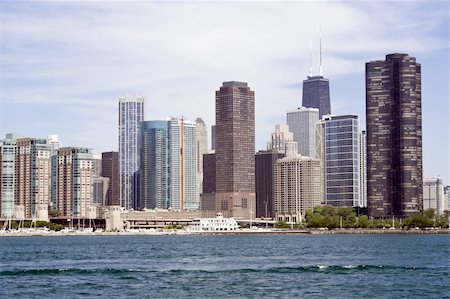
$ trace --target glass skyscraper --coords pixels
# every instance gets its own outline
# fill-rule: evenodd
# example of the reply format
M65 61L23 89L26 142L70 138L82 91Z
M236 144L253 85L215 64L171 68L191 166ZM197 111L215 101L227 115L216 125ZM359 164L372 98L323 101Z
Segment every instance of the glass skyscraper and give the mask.
M308 108L302 107L295 110L287 111L287 123L289 127L289 131L293 133L293 140L298 143L298 153L303 156L312 157L313 159L316 147L315 132L316 124L319 120L319 109L313 108Z
M317 124L318 128L318 152L317 157L322 159L324 188L325 194L325 204L336 206L359 206L360 196L359 186L360 182L359 171L359 146L358 117L355 115L344 115L342 116L327 116Z
M145 112L144 97L138 96L124 96L119 98L119 162L120 184L120 202L122 207L129 209L137 207L137 203L139 187L138 184L139 153L138 148L139 134L141 122L144 120Z
M199 209L199 195L197 191L197 163L196 140L196 123L176 118L172 118L166 121L146 121L142 123L140 147L140 186L141 190L140 195L139 208L152 208L192 210Z

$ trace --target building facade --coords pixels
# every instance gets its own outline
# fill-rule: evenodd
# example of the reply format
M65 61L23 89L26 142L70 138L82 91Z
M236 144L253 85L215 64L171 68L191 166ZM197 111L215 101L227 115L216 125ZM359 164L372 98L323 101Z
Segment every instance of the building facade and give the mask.
M71 218L89 218L91 209L93 205L93 177L92 173L93 165L93 156L90 150L86 148L64 147L58 150L58 154L52 157L52 185L54 189L52 192L52 209L59 211L59 216Z
M195 120L196 126L196 156L197 164L196 168L197 174L197 194L202 194L203 172L203 155L207 153L208 151L207 127L205 123L200 117Z
M329 84L329 80L320 75L321 76L309 76L303 82L302 106L308 108L317 108L319 111L319 119L321 119L323 115L327 115L331 114L330 93Z
M321 159L324 191L325 205L359 207L360 198L359 185L360 181L359 170L359 144L358 117L355 115L344 115L342 116L326 116L317 124L319 137L317 141L317 146L318 154L316 156Z
M216 161L215 152L213 151L203 155L203 179L201 199L200 209L204 211L216 211L215 203L216 181Z
M445 197L444 187L442 179L439 177L435 178L425 178L423 185L423 210L430 209L434 209L437 215L444 215L444 210L448 210L448 198Z
M146 121L142 123L141 136L141 146L140 150L141 154L140 173L141 198L139 206L140 209L150 209L154 208L169 209L192 210L199 209L199 196L197 188L197 158L196 135L196 123L187 121L181 118L171 118L170 120L164 121Z
M308 108L302 107L295 110L287 111L287 122L289 129L293 134L293 138L298 144L298 153L303 156L314 157L316 144L315 135L315 126L319 119L319 109L315 108Z
M248 87L247 83L232 81L230 82L225 82L216 93L215 151L216 157L216 210L223 213L225 217L236 217L248 219L255 216L255 157L255 93Z
M15 164L16 142L17 137L13 134L7 134L4 140L0 141L0 156L1 154L0 163L0 209L1 213L0 216L2 218L14 217L15 199Z
M255 154L255 178L256 200L256 217L271 218L275 218L274 207L274 192L273 188L274 184L274 167L277 160L285 157L285 153L269 150L265 151L260 151Z
M289 126L286 124L275 124L275 131L271 135L271 139L267 145L267 149L278 153L282 153L286 156L293 156L298 154L298 144L293 138L293 133L289 131Z
M108 152L102 152L102 159L101 176L109 179L108 187L105 200L107 206L116 205L120 205L120 188L119 165L119 153L115 151Z
M402 217L421 212L423 208L422 149L421 77L421 66L417 63L415 58L405 54L388 54L385 60L366 62L366 115L367 137L367 200L369 215L376 218L393 216Z
M138 176L139 162L139 146L138 142L141 123L145 117L145 101L144 97L138 96L121 96L119 99L119 160L120 186L120 198L121 206L130 209L136 207L136 202L139 197L139 188L138 184L139 180Z
M367 167L366 136L366 131L364 130L360 130L359 132L359 136L358 140L359 144L359 179L360 177L359 184L360 198L359 203L359 207L367 207Z
M299 156L287 157L277 160L274 167L274 211L276 220L297 223L303 221L307 209L320 205L323 197L323 188L321 184L321 165L320 160Z

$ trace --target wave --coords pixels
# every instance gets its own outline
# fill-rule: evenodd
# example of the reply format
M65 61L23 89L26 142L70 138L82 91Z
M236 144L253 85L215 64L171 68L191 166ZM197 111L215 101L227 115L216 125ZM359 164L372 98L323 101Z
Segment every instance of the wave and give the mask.
M171 273L175 274L186 273L265 273L291 273L314 272L328 272L333 273L340 272L386 270L420 270L425 268L388 265L319 265L313 265L293 267L280 267L258 268L219 269L211 269L207 270L201 269L169 269L165 270L133 269L118 269L114 268L96 269L64 268L25 269L19 269L0 271L0 277L3 276L52 275L68 275L91 274L110 274L115 275L126 274L135 272L154 273Z

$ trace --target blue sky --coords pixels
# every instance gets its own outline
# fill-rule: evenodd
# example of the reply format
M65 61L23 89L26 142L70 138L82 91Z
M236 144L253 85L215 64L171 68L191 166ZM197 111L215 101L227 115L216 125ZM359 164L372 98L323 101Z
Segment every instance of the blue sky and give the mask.
M318 74L318 29L322 27L324 75L330 79L332 113L337 114L358 114L363 129L365 125L365 104L364 65L366 61L383 59L387 53L402 52L415 56L422 65L422 90L424 146L424 176L441 175L449 185L449 5L447 1L264 2L76 2L10 2L0 4L0 136L12 131L25 136L42 137L57 133L64 145L90 147L96 153L117 149L117 98L122 95L135 94L146 96L146 119L163 119L169 116L202 117L209 126L214 122L214 93L224 80L246 81L256 94L256 149L264 149L275 124L285 122L285 112L301 105L301 83L308 73L310 38L313 45L313 71Z

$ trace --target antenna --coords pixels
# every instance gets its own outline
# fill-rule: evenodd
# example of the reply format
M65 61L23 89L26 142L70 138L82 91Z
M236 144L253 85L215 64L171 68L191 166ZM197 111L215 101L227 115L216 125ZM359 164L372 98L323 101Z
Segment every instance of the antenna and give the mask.
M309 67L309 77L312 77L312 42L311 37L309 42L310 42L309 48L310 47Z
M319 67L319 76L321 76L323 75L322 64L322 31L320 26L319 41L319 64L320 62Z

